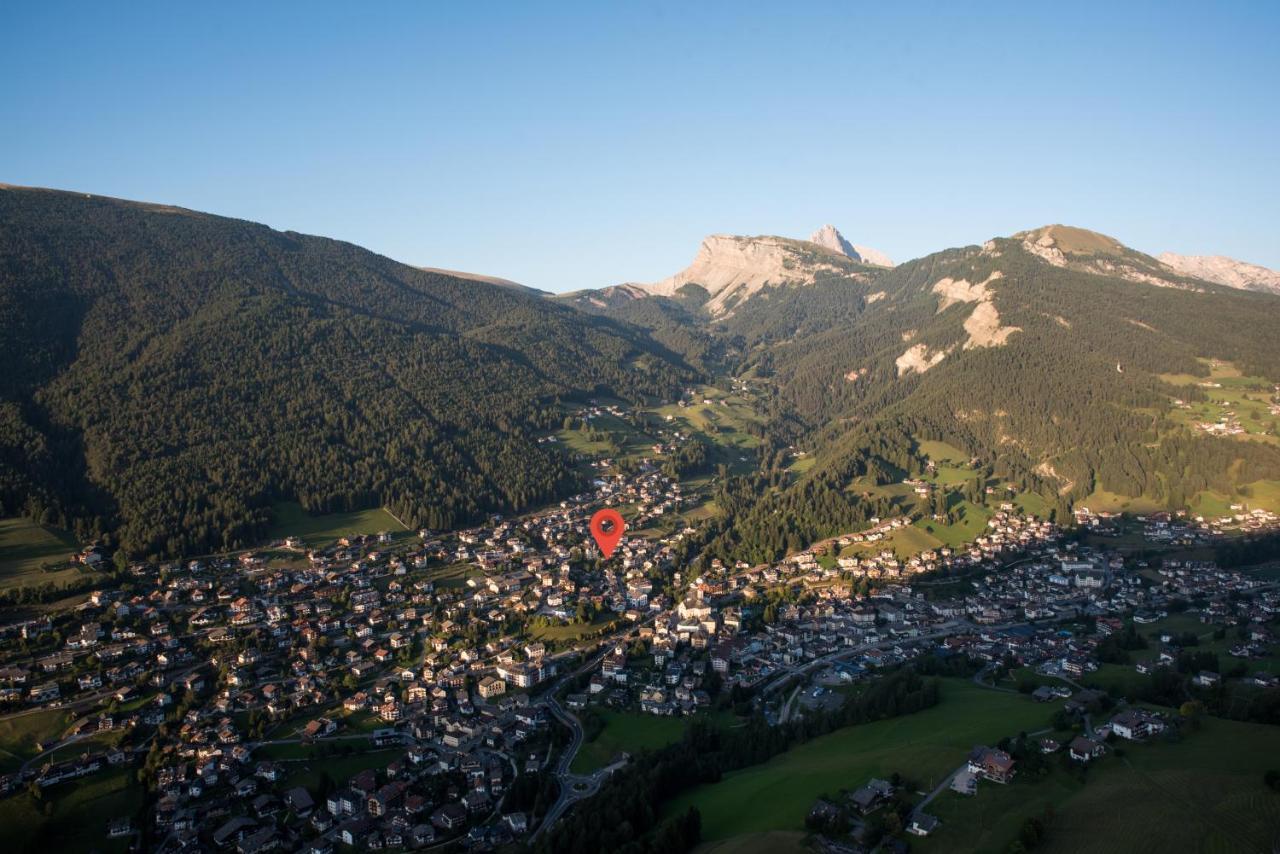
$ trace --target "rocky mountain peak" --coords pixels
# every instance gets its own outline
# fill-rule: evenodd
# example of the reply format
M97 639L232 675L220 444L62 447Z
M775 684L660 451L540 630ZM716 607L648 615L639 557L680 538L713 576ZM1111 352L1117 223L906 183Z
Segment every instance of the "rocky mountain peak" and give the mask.
M832 224L826 224L816 231L809 237L809 241L830 251L847 257L858 262L872 265L890 267L894 266L892 260L882 252L869 247L860 246L850 243Z

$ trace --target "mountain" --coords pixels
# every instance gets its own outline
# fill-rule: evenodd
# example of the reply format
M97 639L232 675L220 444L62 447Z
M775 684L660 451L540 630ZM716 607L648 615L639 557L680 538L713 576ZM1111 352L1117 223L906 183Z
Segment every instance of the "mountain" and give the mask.
M833 225L827 224L810 236L809 241L838 254L843 255L859 262L876 266L891 267L895 265L888 256L878 250L849 243L839 231Z
M525 509L579 487L579 477L564 455L534 435L562 422L558 398L607 394L631 399L669 395L698 374L644 331L609 317L589 315L522 290L409 267L347 243L173 207L7 185L0 189L0 416L0 510L74 528L83 536L114 531L130 555L170 555L244 546L264 537L276 501L296 500L315 513L387 505L405 524L443 527L491 513Z
M1103 495L1138 496L1149 503L1182 510L1198 495L1238 495L1252 483L1280 480L1280 446L1274 421L1261 420L1239 435L1218 435L1196 428L1189 407L1211 400L1202 386L1214 369L1249 378L1250 409L1262 413L1280 376L1280 341L1275 336L1276 296L1236 290L1180 273L1108 236L1070 226L1052 225L928 256L868 274L855 286L793 288L780 300L753 301L750 328L743 312L714 328L749 336L740 373L766 385L773 422L761 445L759 478L717 502L732 511L708 556L759 561L865 521L867 513L904 512L890 487L925 470L927 441L942 441L983 462L993 480L1041 497L1058 514ZM811 461L802 477L789 472L792 446L806 451Z
M900 482L925 471L931 441L977 462L972 489L1012 486L1058 516L1101 497L1126 496L1178 510L1204 495L1218 502L1280 479L1280 440L1272 410L1280 363L1274 320L1280 297L1227 286L1174 267L1100 233L1058 223L884 267L854 260L835 228L814 235L841 248L778 237L709 236L687 269L654 285L629 284L549 298L508 284L409 267L352 245L172 207L50 191L0 187L0 440L0 513L19 513L90 535L111 532L131 555L171 555L235 547L262 539L277 501L296 501L315 513L384 505L409 525L452 526L488 513L528 509L580 485L579 475L555 445L535 439L564 420L562 401L601 395L667 399L696 379L746 382L757 388L761 419L755 471L721 480L707 556L762 561L877 516L908 512ZM1197 420L1220 413L1244 424L1232 434L1203 429ZM1235 398L1220 406L1213 396L1224 381ZM803 472L791 467L796 449L808 456Z
M1234 288L1280 295L1280 273L1265 267L1221 256L1191 256L1165 252L1158 256L1159 261L1182 274Z
M563 297L583 307L615 307L637 299L660 297L679 300L687 305L696 307L707 316L718 320L726 318L757 297L769 297L775 289L793 285L803 286L830 279L855 279L866 276L867 265L844 254L810 242L775 236L756 236L712 235L704 239L693 262L683 270L659 282L647 284L629 283L595 291L576 292Z
M726 315L738 304L767 288L790 284L810 284L820 277L856 273L860 265L841 255L824 251L808 242L773 236L746 237L727 235L713 235L705 238L692 264L677 274L654 284L643 286L649 294L672 297L690 285L706 291L705 311L713 317Z

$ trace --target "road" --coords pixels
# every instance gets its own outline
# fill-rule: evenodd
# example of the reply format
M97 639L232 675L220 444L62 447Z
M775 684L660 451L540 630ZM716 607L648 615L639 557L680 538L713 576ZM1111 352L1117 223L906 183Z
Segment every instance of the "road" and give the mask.
M577 669L562 677L544 694L546 705L553 716L571 731L571 741L561 753L553 770L559 783L559 793L556 801L546 813L530 838L535 839L546 829L551 827L573 804L598 792L603 781L626 762L621 762L599 769L591 775L579 775L571 772L570 767L584 740L584 731L577 718L561 706L557 694L572 680L598 667L612 645L628 638L658 618L654 615L623 632L601 643L600 650L585 660Z

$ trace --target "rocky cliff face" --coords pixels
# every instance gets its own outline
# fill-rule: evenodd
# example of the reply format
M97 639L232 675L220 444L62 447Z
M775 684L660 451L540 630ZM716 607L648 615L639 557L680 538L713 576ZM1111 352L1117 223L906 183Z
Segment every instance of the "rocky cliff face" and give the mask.
M770 286L812 283L820 275L852 274L858 271L852 259L840 254L818 251L810 243L778 237L746 237L727 235L713 235L705 238L693 263L683 271L659 282L642 286L653 295L671 296L687 285L699 285L710 295L704 309L713 316L725 315L739 302Z
M1181 274L1238 289L1270 293L1280 295L1280 273L1268 268L1222 256L1192 256L1165 252L1158 256L1158 260Z
M886 254L875 249L850 243L834 226L827 224L815 232L810 236L809 241L838 254L842 254L856 261L877 266L891 267L895 264Z

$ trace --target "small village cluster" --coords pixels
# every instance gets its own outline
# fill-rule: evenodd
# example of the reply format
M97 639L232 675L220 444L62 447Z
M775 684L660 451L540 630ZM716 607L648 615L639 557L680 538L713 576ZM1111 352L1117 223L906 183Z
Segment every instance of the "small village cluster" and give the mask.
M1087 507L1077 507L1073 513L1077 525L1099 536L1120 536L1126 527L1136 524L1143 538L1153 544L1189 546L1203 546L1222 541L1224 537L1243 533L1257 534L1280 529L1280 515L1264 508L1248 508L1242 503L1232 503L1227 514L1211 516L1184 511L1173 513L1162 511L1138 515L1131 520L1120 513L1107 511L1092 511Z

